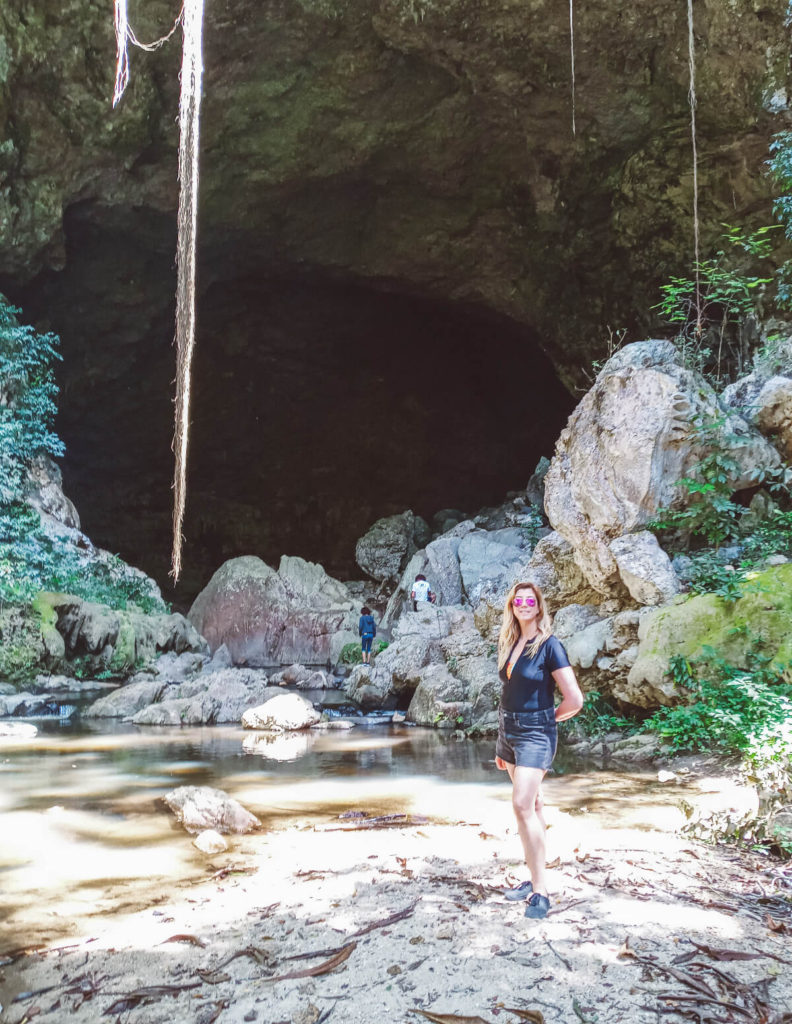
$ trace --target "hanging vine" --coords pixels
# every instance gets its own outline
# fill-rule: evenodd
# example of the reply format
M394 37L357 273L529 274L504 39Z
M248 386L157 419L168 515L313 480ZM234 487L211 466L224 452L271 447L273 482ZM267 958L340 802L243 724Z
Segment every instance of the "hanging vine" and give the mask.
M692 148L693 184L693 217L694 239L695 293L696 335L701 335L703 329L702 314L700 270L700 234L698 204L698 170L697 147L696 116L697 99L696 94L696 73L693 10L692 0L687 0L688 33L689 88L688 93Z
M574 0L569 0L570 51L571 77L571 124L573 137L576 135L576 107L575 84L575 54L574 31Z
M175 461L174 475L173 536L171 574L175 581L181 575L184 515L186 506L192 361L195 347L195 304L200 112L203 66L202 47L204 0L186 0L169 34L150 44L140 44L128 25L127 0L115 0L115 27L117 46L116 78L112 105L117 106L129 81L128 43L149 51L156 49L169 39L181 23L183 31L183 43L179 116L180 139L178 172L179 188L175 343L177 354L174 439L173 446Z

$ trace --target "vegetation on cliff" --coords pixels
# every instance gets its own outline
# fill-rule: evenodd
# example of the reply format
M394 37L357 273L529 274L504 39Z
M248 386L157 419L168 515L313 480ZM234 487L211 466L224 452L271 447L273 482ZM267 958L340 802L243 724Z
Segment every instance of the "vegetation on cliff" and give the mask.
M19 312L0 294L0 677L18 679L33 674L46 655L46 645L42 640L43 619L35 599L42 591L66 593L119 610L134 606L146 613L166 610L154 582L116 557L93 548L85 537L40 512L30 501L30 470L37 458L62 455L65 448L53 428L58 390L52 366L58 358L58 337L19 323Z

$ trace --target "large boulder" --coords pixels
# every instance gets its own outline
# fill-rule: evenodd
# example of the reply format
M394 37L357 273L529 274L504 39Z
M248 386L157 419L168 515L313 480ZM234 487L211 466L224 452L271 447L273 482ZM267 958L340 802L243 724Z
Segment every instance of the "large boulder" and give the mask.
M519 527L508 527L492 531L477 529L467 533L461 540L457 551L464 596L471 608L476 606L484 589L499 584L516 565L530 557L531 551L530 541L525 531Z
M657 605L668 602L680 591L680 583L668 556L660 546L655 536L646 530L618 537L609 544L621 580L632 598L640 605Z
M555 454L545 480L545 509L551 524L572 546L576 560L590 585L607 596L620 588L618 565L609 544L616 538L638 530L653 519L661 507L681 507L688 494L677 482L692 475L703 452L694 430L695 421L711 422L724 419L724 411L712 389L702 377L685 367L675 346L668 341L652 340L626 346L606 363L589 392L583 397L557 442ZM780 461L774 447L735 413L730 413L723 428L723 443L739 467L730 483L734 489L749 485L756 469L776 467Z
M58 647L56 661L64 660L64 667L75 658L82 658L89 672L108 670L119 676L128 675L137 667L155 660L159 655L170 653L177 655L191 653L200 657L206 652L206 643L188 620L180 614L155 613L146 614L131 607L127 610L114 610L106 605L66 594L44 592L37 596L34 605L41 618L42 635L53 651Z
M535 582L541 589L551 612L572 603L585 604L603 599L587 582L580 567L575 560L573 547L558 533L554 531L539 539L530 556L513 563L509 571L503 576L482 586L478 603L475 608L475 624L482 635L492 642L496 642L500 630L505 599L508 592L515 583L526 581Z
M179 685L170 685L160 690L157 700L137 711L130 720L139 725L188 725L234 723L239 722L245 712L282 692L279 688L270 686L266 675L259 670L228 668L202 674Z
M397 621L403 610L411 608L410 595L416 575L422 574L427 578L440 606L460 604L463 599L463 587L458 554L462 538L475 529L474 522L467 520L457 525L414 555L408 564L390 600L382 621L383 628L388 628Z
M787 462L792 462L792 360L785 358L782 373L777 373L778 365L762 366L762 359L756 358L753 372L726 387L720 398L724 405L738 412L753 424L775 444Z
M256 707L248 710L241 717L243 727L277 733L307 729L319 722L321 716L309 701L297 694L288 694L280 693Z
M434 664L427 667L420 673L418 683L407 712L407 719L419 725L432 726L439 728L459 728L470 724L471 708L466 685L452 674L445 665Z
M560 610L554 619L554 633L564 645L581 687L585 692L596 691L604 695L626 699L628 674L637 656L639 624L642 616L649 611L630 609L611 614L607 613L612 602L606 602L598 606L572 604Z
M144 708L159 701L166 690L166 684L160 679L153 680L149 679L130 683L95 701L86 709L82 713L85 718L124 718L131 717Z
M750 643L745 638L753 634L762 638L762 650L781 668L792 662L792 562L758 573L741 599L728 604L714 594L699 595L645 614L640 624L637 656L625 682L612 690L616 696L638 706L649 707L685 702L687 695L680 692L667 674L671 657L677 654L688 659L700 657L706 647L716 649L719 655L733 665L749 668Z
M243 807L240 803L221 790L206 786L183 786L169 792L162 798L187 831L196 835L210 828L219 833L247 833L259 827L261 822Z
M243 556L224 563L196 599L189 613L189 619L207 640L212 651L225 644L235 665L270 667L296 663L314 665L335 663L344 644L357 640L357 612L343 584L328 576L322 567L299 558L283 556L277 572L256 556Z
M787 462L792 463L792 378L775 376L765 383L758 395L755 421L760 430L774 442Z
M377 521L356 544L355 557L358 565L375 580L382 582L392 579L396 580L413 554L430 540L431 534L428 524L419 516L415 516L411 509L399 514L383 518Z

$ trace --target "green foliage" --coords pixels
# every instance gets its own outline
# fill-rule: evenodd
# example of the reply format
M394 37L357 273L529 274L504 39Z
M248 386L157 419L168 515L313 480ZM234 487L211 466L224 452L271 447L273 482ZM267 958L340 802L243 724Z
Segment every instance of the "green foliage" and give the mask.
M743 550L746 560L753 563L759 562L771 554L782 554L788 557L792 557L792 511L786 511L776 508L770 512L768 516L753 526L752 530L743 542Z
M704 453L693 477L680 479L676 483L687 490L689 501L683 509L660 509L655 520L648 527L658 532L680 531L687 547L692 538L701 538L711 545L717 546L737 535L738 517L744 509L732 500L732 487L730 482L738 473L738 465L732 453L725 445L724 431L725 419L706 421L699 418L694 423L694 434ZM731 437L733 442L740 439Z
M690 698L689 704L659 709L645 724L646 728L659 734L675 750L719 750L726 753L740 753L752 758L767 757L771 752L761 750L770 735L792 720L792 701L781 670L757 651L754 663L748 670L734 667L719 659L715 652L709 651L698 662L690 662L679 655L671 660L669 673L679 689L687 693ZM787 763L792 750L791 746L786 751Z
M60 340L53 334L39 334L32 327L20 325L17 318L18 311L0 294L0 514L3 505L21 500L27 471L34 458L42 452L58 457L64 453L63 444L51 428L57 410L55 400L58 392L52 369L53 361L60 358L57 349Z
M119 610L133 605L146 613L165 612L167 608L146 577L132 569L116 556L109 556L103 559L88 557L72 544L49 535L42 529L39 514L26 505L18 502L0 507L0 603L23 605L31 603L38 592L47 591L70 594Z
M521 518L520 531L527 544L533 549L539 541L539 533L545 524L540 510L532 505Z
M634 732L637 726L635 722L625 718L599 691L590 691L586 693L583 707L579 714L570 721L568 726L590 737L598 737L613 731L623 731ZM562 728L566 726L563 722Z
M747 576L744 569L724 564L715 551L707 550L698 554L691 559L691 563L689 588L692 594L702 594L709 593L716 594L728 603L733 603L743 597L746 591Z
M736 328L755 309L758 297L774 279L770 276L747 273L744 268L746 263L753 266L768 259L772 253L771 233L781 225L764 226L747 235L741 227L724 224L726 232L722 237L725 244L714 256L694 264L691 276L672 277L661 289L662 299L655 307L666 321L678 329L675 340L686 362L718 383L722 381L727 363L736 362L738 371L742 371L740 351L729 351L729 344Z
M354 665L362 663L362 652L359 642L350 642L343 646L339 656L339 664L346 665Z
M787 239L792 240L792 180L792 131L786 130L775 135L770 146L771 158L768 162L771 175L783 192L774 202L774 214L783 227ZM788 261L778 271L777 302L786 309L792 307L792 262Z
M346 665L356 665L362 663L362 654L361 647L359 642L351 642L344 645L339 656L339 664ZM372 659L377 655L386 649L389 645L386 640L375 640L372 646Z
M31 462L40 455L62 456L65 447L52 429L58 391L51 366L58 356L58 338L52 334L39 334L31 326L19 326L18 311L0 294L0 604L28 605L40 590L68 593L121 610L132 603L145 612L162 612L166 607L147 581L118 558L88 557L70 543L51 536L43 529L39 514L25 502L25 483Z

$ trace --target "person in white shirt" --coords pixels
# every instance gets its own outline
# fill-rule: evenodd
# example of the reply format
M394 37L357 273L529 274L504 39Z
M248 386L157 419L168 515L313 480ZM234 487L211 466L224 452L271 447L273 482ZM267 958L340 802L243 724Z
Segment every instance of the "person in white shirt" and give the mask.
M430 585L423 574L418 574L415 578L411 593L414 611L418 611L418 603L429 603L431 600L431 590Z

